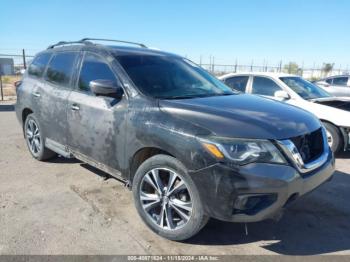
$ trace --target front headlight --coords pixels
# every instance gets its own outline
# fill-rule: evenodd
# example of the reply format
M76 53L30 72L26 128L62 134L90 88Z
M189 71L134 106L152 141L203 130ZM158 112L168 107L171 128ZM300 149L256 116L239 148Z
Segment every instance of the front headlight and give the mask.
M274 163L283 164L287 162L281 153L276 147L273 143L268 140L239 139L234 139L218 138L214 137L207 139L200 139L200 141L206 150L218 159L222 159L226 158L239 165L243 165L254 162L267 163Z

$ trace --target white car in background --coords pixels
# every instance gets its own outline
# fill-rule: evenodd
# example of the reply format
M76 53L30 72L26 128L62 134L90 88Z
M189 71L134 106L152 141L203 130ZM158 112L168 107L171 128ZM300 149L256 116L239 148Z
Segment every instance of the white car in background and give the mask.
M238 91L262 96L278 100L299 107L312 113L318 117L322 122L327 130L328 142L334 153L343 150L350 149L350 97L334 97L316 85L298 76L282 73L250 72L248 73L233 73L224 75L219 77L225 84Z
M335 76L327 77L327 78L316 81L314 83L322 88L332 95L335 96L350 96L350 76L348 75L337 75L339 76Z

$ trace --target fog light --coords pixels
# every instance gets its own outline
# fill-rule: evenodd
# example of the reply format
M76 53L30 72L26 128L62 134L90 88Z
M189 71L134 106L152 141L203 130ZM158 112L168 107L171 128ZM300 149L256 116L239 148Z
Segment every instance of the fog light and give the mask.
M243 195L238 195L234 203L234 208L233 213L242 213L251 214L256 213L265 208L269 206L274 202L275 202L277 198L277 194L247 194Z

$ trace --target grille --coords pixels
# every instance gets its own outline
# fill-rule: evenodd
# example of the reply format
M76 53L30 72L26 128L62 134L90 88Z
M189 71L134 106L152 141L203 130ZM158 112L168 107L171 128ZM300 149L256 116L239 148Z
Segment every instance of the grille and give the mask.
M323 145L324 141L323 140L322 128L320 128L315 131L301 136L295 137L290 139L294 144L298 150L305 164L306 164L316 159L322 155L323 151Z

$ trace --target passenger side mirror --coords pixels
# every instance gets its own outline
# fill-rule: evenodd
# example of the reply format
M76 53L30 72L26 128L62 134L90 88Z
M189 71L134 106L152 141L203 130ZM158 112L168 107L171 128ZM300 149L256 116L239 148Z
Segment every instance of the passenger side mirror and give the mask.
M97 80L90 81L89 86L92 92L97 96L108 96L112 97L119 98L123 95L123 90L121 86L119 85L114 81L108 80L99 79Z
M286 91L282 90L278 90L280 91L276 91L274 94L274 97L278 99L284 101L282 100L286 100L290 99L290 98L289 94Z

